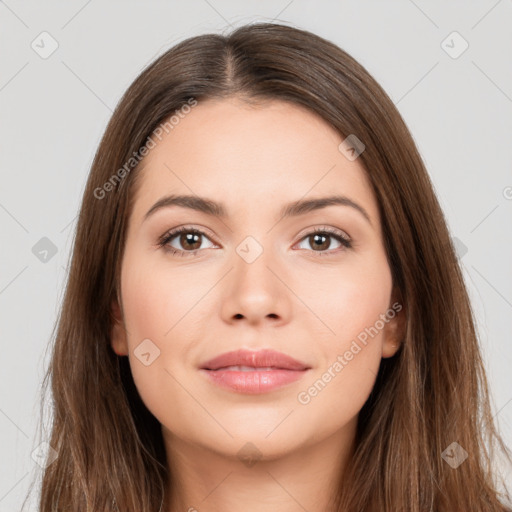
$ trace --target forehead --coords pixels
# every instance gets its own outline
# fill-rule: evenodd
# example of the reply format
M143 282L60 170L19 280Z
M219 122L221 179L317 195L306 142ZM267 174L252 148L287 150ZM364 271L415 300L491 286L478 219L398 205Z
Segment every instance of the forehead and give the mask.
M212 198L225 204L230 216L255 207L256 213L262 213L262 208L278 210L282 205L301 198L340 194L349 196L363 205L373 219L378 219L378 211L366 172L359 160L350 161L337 147L345 138L319 116L303 107L282 101L270 101L257 105L249 105L237 99L201 101L179 120L156 144L142 161L135 200L134 214L142 217L150 206L163 196L169 194L188 194Z

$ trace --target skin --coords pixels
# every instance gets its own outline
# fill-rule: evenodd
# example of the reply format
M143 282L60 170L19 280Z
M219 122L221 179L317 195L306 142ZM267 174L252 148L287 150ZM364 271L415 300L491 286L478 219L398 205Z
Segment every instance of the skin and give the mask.
M121 275L121 304L112 304L116 321L112 333L112 348L117 354L128 356L134 380L144 403L161 424L171 472L166 511L324 511L353 451L358 414L372 390L382 357L393 357L404 334L404 309L385 324L352 359L306 405L298 401L298 393L308 390L351 345L360 333L374 324L397 300L384 247L377 203L360 159L350 161L337 149L343 138L321 118L301 107L277 100L251 107L237 98L200 102L144 158L140 185L130 217ZM260 395L239 394L213 385L197 368L211 357L240 348L273 348L312 366L305 377L280 389ZM144 221L144 214L163 196L170 194L193 194L224 203L229 216L222 220L203 213L177 206L160 209ZM335 195L344 194L367 210L371 224L353 207L334 205L295 217L280 219L279 210L290 201ZM167 244L190 254L174 255L157 246L158 239L172 228L185 225L206 232L192 248L180 234ZM332 236L318 249L310 232L316 228L335 228L352 239L353 248L345 248ZM250 264L235 251L248 235L257 240L264 252ZM160 350L160 355L146 367L133 352L147 338ZM248 443L258 460L252 466L243 461L237 452Z

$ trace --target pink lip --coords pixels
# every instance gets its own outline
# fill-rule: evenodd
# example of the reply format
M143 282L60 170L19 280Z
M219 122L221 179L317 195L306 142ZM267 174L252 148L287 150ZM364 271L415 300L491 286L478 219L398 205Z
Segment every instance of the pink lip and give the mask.
M254 394L268 392L300 379L311 367L286 355L272 350L251 351L243 349L223 354L201 365L200 371L205 374L216 384L230 390L243 393ZM227 366L242 366L255 367L254 371L247 371L227 370ZM272 366L272 370L257 370L257 368L265 368Z

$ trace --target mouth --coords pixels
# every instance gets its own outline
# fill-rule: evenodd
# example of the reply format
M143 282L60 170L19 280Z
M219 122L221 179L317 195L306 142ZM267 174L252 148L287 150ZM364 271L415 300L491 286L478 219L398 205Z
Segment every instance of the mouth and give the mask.
M213 369L209 369L209 370L214 371L238 371L242 372L259 371L269 371L282 369L284 370L287 368L273 367L259 367L245 366L241 366L231 365L233 366L228 366L219 368L214 370Z
M248 370L246 371L254 371L254 369L271 370L279 369L288 370L305 370L310 368L307 364L297 360L286 354L272 350L267 349L256 351L252 351L243 349L233 351L224 353L202 364L200 369L213 370L213 371L226 368L236 368L240 371Z
M301 379L312 368L306 364L294 359L287 355L270 350L262 350L257 352L245 350L239 350L223 354L203 364L200 368L200 372L206 376L209 382L233 392L249 394L261 394L276 390Z

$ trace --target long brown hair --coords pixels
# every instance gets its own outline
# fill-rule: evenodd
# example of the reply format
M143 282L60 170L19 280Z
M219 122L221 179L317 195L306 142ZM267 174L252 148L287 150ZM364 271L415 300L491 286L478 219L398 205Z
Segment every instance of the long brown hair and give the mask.
M66 290L54 338L52 358L42 387L51 382L53 413L49 443L59 456L43 471L40 512L118 510L125 512L158 512L166 487L168 467L159 423L141 401L132 378L128 358L117 356L109 346L112 325L111 306L119 291L120 266L139 162L126 163L145 145L156 128L192 102L236 96L249 101L281 100L304 106L332 125L344 138L354 133L366 146L359 157L369 177L378 202L389 265L406 310L406 333L398 354L382 361L373 391L360 412L355 449L349 468L338 488L334 510L356 512L403 512L504 511L508 492L499 491L495 456L496 446L510 463L509 451L492 420L489 391L468 294L447 225L426 170L409 131L391 99L360 64L336 45L310 32L279 24L259 23L240 27L228 35L208 34L184 40L159 57L138 76L117 105L96 154L86 186L77 225ZM443 455L452 449L467 451L468 458L454 469Z

